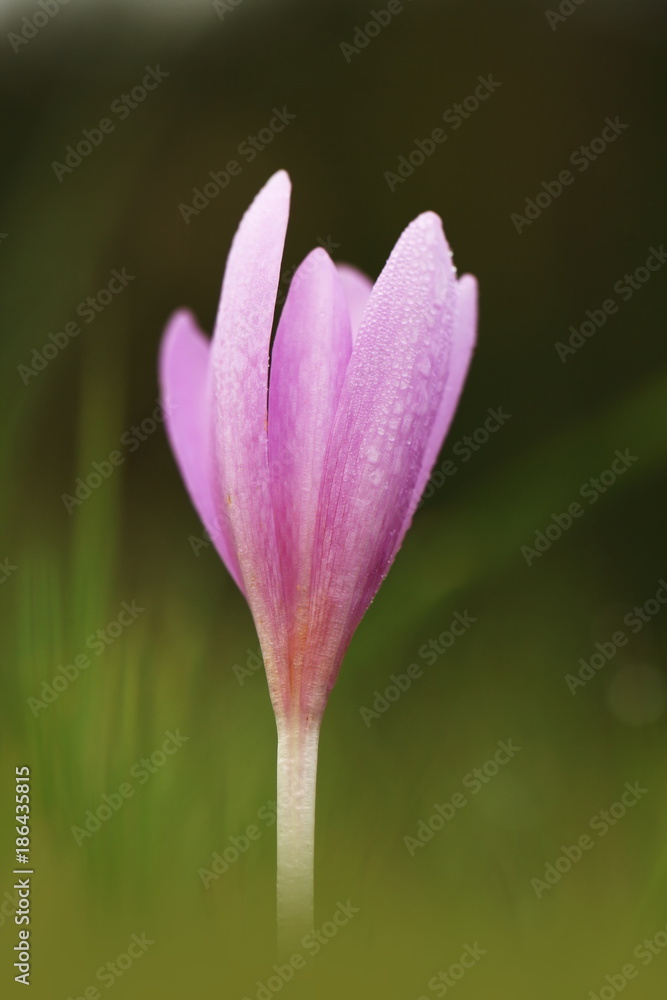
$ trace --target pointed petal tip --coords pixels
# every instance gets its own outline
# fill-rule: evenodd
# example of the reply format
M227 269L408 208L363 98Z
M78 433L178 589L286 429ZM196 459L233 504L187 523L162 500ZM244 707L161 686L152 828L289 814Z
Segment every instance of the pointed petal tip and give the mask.
M406 228L401 235L401 240L407 236L412 241L421 246L426 250L433 248L438 252L444 248L451 261L453 255L445 234L442 220L438 214L429 210L418 215Z
M465 285L471 293L478 291L478 280L475 275L467 272L460 276L459 281L459 285Z
M267 212L277 218L284 216L286 221L289 211L291 192L291 182L289 176L285 170L280 170L273 174L257 193L244 213L243 217L234 237L233 245L237 243L244 228L256 224L259 217Z
M187 385L187 370L193 367L196 372L202 363L200 358L205 357L209 343L207 338L199 329L196 318L190 310L182 308L173 312L166 323L159 346L158 355L158 380L161 398L165 412L169 415L182 404L174 401L174 397L179 397L184 378Z
M289 175L285 169L280 169L271 176L262 189L262 191L273 190L275 189L276 193L281 192L286 196L289 196L291 192L291 180Z
M188 324L196 324L196 319L192 311L186 307L182 307L173 311L170 315L164 329L163 337L173 337Z
M418 215L407 228L421 231L429 242L435 242L441 240L447 243L444 231L443 223L441 217L433 211L429 210Z
M456 283L456 269L453 262L453 255L444 233L441 219L434 211L427 211L414 218L403 231L396 243L374 289L387 280L389 274L407 268L411 273L414 286L429 287L433 300L439 302L448 294L447 290Z
M432 227L442 229L443 225L441 217L435 212L431 210L427 210L419 215L413 220L413 224L420 224L423 228Z
M197 321L192 311L186 308L181 308L174 311L169 317L163 331L159 348L159 368L163 372L166 360L173 350L177 348L181 341L191 333L193 329L198 331Z
M331 279L336 275L336 268L330 256L323 247L316 247L308 253L297 268L290 283L290 289L296 289L304 281L311 283L315 280L322 279L328 274Z
M324 247L318 246L311 251L304 260L304 265L307 261L319 268L330 268L335 271L335 265L330 255Z

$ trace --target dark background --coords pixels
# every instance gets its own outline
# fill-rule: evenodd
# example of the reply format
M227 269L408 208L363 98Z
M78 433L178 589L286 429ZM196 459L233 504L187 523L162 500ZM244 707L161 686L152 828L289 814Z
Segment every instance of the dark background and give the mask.
M33 768L35 878L33 996L81 996L101 965L123 951L131 934L146 931L157 943L114 984L115 996L254 995L272 971L274 828L206 889L198 872L252 821L274 792L274 729L264 678L241 669L257 643L248 610L211 549L196 546L201 533L159 424L92 495L69 512L62 498L156 409L156 349L170 311L185 305L211 330L228 246L245 207L274 170L286 167L295 186L284 264L287 272L319 241L375 278L404 226L422 210L440 213L460 273L472 271L480 282L480 344L441 462L453 460L458 471L422 505L393 570L355 637L325 718L321 744L317 848L318 920L329 920L339 899L352 898L361 911L313 961L320 996L436 997L429 980L476 941L488 952L456 987L459 997L570 997L597 994L630 961L639 969L633 997L662 997L667 956L644 965L632 950L665 929L665 610L632 634L622 618L654 596L667 572L663 516L667 364L664 345L665 267L625 300L614 287L665 241L665 7L651 0L585 0L552 29L542 4L412 0L348 62L341 50L384 4L244 1L218 13L211 3L100 3L71 0L15 52L9 37L41 8L32 3L2 4L0 237L2 530L0 552L9 566L0 585L3 644L1 752L3 820L0 892L11 890L13 773L24 762ZM455 819L412 857L403 840L461 785L462 777L511 737L523 750ZM179 725L190 741L92 837L78 845L71 829ZM31 699L132 599L146 610L55 702L33 714ZM533 883L634 780L649 792L540 899ZM25 385L20 368L76 315L77 304L107 285L114 267L135 276L125 290ZM187 225L178 208L234 157L243 171ZM413 661L425 671L399 701L365 726L360 711ZM568 167L575 181L519 235L510 217ZM59 183L52 165L106 116L115 130ZM417 651L467 609L478 622L431 668ZM554 347L611 297L619 310L564 363ZM620 628L630 639L575 695L564 681ZM521 549L577 499L586 513L528 565ZM449 137L392 193L384 176L439 126ZM169 76L123 121L109 107L157 64ZM297 116L251 163L237 153L239 144L269 124L275 106ZM610 466L617 448L637 458L593 506L581 499L581 486ZM490 74L501 86L454 131L441 117ZM628 126L583 173L568 161L615 117ZM454 447L499 407L511 416L467 462ZM9 918L0 925L1 954L10 956L15 927ZM12 989L11 960L1 973Z

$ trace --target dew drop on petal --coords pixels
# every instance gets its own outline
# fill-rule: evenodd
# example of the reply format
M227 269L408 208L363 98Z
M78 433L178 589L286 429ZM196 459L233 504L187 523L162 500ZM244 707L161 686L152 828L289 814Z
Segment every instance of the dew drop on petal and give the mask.
M430 358L425 354L423 354L417 359L416 366L417 369L422 375L427 376L430 374L432 366Z

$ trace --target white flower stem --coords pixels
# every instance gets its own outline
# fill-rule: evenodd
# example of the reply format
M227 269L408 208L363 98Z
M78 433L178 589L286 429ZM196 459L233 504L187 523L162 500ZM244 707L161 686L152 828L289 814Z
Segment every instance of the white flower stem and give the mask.
M314 913L314 835L317 761L320 721L299 718L278 723L277 780L277 913L279 954L286 956L299 949L302 937L313 929Z

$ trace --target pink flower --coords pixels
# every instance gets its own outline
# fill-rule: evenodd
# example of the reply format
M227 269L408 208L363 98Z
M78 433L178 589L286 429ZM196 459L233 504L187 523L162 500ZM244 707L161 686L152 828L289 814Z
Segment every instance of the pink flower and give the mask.
M439 217L429 212L418 217L405 229L375 285L348 265L335 266L324 249L314 249L295 273L279 323L269 369L269 349L288 213L290 182L283 170L271 178L246 213L235 236L227 264L213 340L205 339L189 312L176 312L164 333L160 362L162 392L169 401L167 426L172 448L193 502L220 555L250 605L261 642L272 700L278 717L299 713L320 717L351 638L398 551L454 414L473 348L476 323L476 282L470 275L457 280Z
M244 215L229 254L212 342L203 336L190 313L177 312L165 331L160 358L161 387L167 402L169 439L190 496L224 563L249 602L260 640L279 733L316 733L328 697L353 634L398 552L454 413L474 346L476 322L476 281L471 275L457 279L439 217L430 211L419 216L403 231L375 285L348 265L335 266L323 248L314 250L295 273L278 325L273 350L269 350L289 207L290 180L283 170L272 177Z

